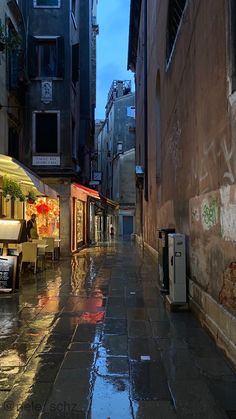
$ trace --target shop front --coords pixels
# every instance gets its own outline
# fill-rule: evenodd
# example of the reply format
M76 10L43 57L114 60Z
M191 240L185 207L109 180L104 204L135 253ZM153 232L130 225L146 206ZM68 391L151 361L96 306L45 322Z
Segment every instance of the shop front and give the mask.
M74 182L71 186L72 212L71 215L72 224L71 222L71 246L72 252L78 251L81 246L86 245L105 240L109 237L109 229L110 225L109 221L113 216L114 224L116 226L116 216L118 208L118 204L110 199L106 198L97 191Z
M77 183L73 183L71 186L71 197L72 201L71 216L72 223L71 224L71 248L72 252L76 252L84 245L89 244L94 242L95 234L95 221L94 217L95 209L94 211L95 202L99 202L100 198L98 192Z
M13 219L29 219L32 213L36 214L39 228L42 230L43 235L55 235L59 237L58 223L59 213L59 200L56 192L37 177L32 171L16 160L8 156L0 155L0 218Z
M18 287L19 283L19 260L23 260L24 252L23 246L34 245L38 248L41 244L23 243L28 241L26 222L30 219L32 214L36 214L37 226L35 229L37 236L48 237L53 237L51 240L57 239L58 247L60 242L59 235L59 202L58 197L55 191L43 182L32 172L18 161L8 156L0 155L0 255L0 291L11 291ZM48 247L44 242L44 248Z

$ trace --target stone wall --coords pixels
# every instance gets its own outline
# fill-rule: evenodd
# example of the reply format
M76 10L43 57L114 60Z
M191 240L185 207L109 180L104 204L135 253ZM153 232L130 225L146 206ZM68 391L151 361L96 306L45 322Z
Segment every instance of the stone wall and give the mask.
M166 26L168 10L168 2L151 0L147 4L147 45L145 45L144 1L142 6L136 67L137 136L136 151L137 164L144 164L148 180L142 199L138 199L138 212L143 215L141 222L137 229L138 234L147 245L157 250L157 229L161 227L175 227L177 232L186 234L187 264L187 274L189 281L189 294L192 307L201 320L215 337L217 341L226 351L232 360L236 360L235 309L236 210L236 94L231 92L230 84L231 54L229 27L230 16L224 0L215 0L187 2L177 34L170 60L166 62ZM147 78L147 161L145 162L144 122L145 114L145 82ZM145 48L147 48L147 75L145 75ZM161 163L160 175L157 177L157 165ZM157 140L159 129L161 140Z

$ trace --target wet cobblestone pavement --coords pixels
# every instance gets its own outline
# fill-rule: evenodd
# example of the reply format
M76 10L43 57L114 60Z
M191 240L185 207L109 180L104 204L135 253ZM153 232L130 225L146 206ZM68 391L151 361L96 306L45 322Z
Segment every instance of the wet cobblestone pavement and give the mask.
M60 417L102 419L150 418L167 419L178 418L183 419L196 418L207 419L236 419L236 376L235 371L215 344L190 313L171 313L166 310L163 299L159 292L157 278L157 267L152 258L144 253L133 243L123 242L83 250L71 260L49 263L47 270L36 275L25 273L22 278L20 291L11 295L0 295L0 418L55 418Z

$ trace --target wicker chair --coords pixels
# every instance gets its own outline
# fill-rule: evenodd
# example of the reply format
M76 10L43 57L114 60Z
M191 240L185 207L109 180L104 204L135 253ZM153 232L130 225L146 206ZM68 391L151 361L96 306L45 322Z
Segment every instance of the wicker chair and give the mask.
M22 243L22 257L20 267L20 273L22 270L22 266L24 262L31 263L35 264L34 265L34 272L36 275L37 269L38 254L37 251L37 243L29 242L26 242Z

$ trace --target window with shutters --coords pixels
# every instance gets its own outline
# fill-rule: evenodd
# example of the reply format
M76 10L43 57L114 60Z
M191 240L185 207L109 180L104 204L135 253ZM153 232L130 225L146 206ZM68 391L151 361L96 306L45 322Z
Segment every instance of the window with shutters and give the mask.
M17 131L14 127L10 126L9 127L8 132L8 155L14 158L19 159L19 135ZM10 121L9 120L9 125L10 125Z
M166 51L166 55L167 63L168 63L175 45L177 36L181 22L183 14L187 0L169 0L168 14L167 23L167 34Z
M23 62L24 58L23 51L18 47L14 47L16 48L11 48L7 49L7 73L8 79L7 77L8 87L9 91L16 90L19 88L19 82L22 81L22 72L24 67L24 63ZM8 31L8 36L9 38L13 38L17 36L17 33L12 23L9 18L7 29Z
M29 58L30 62L29 68L30 70L30 77L43 79L44 78L64 78L64 42L63 37L32 37L29 48L30 50Z
M59 8L61 4L60 5L61 1L59 0L33 0L33 3L34 7L43 8L47 7L48 8Z
M34 142L33 147L34 153L45 154L59 154L59 148L60 140L59 142L60 112L58 111L51 111L39 112L35 111L33 114L33 136Z

